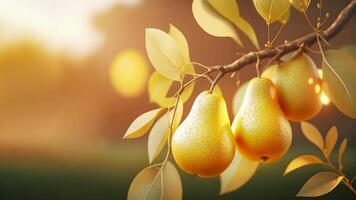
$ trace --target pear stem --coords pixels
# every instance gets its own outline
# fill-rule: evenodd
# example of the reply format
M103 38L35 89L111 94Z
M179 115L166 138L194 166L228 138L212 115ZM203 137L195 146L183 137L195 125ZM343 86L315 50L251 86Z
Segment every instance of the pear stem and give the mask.
M218 67L220 68L218 75L216 77L212 83L210 88L209 93L212 93L214 89L215 86L218 82L224 75L225 74L223 66Z

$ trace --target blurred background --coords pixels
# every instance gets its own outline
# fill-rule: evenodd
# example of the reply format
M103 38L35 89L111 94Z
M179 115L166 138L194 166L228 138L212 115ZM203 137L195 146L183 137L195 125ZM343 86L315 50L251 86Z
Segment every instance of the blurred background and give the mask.
M205 33L194 20L191 9L191 1L187 0L176 1L158 0L61 0L0 0L0 200L36 200L125 199L130 183L138 172L148 165L147 146L147 137L133 140L125 140L121 139L131 122L139 115L158 106L149 102L147 91L147 83L149 75L154 70L147 59L145 48L145 28L152 27L168 31L170 22L183 32L188 40L192 60L207 65L226 64L236 59L238 52L249 52L254 48L241 33L246 47L241 48L228 38L215 38ZM287 165L294 157L304 154L319 154L318 150L303 137L298 123L293 123L294 139L290 152L278 162L261 165L252 180L239 190L219 197L219 178L205 180L181 172L185 199L293 199L305 181L315 173L324 169L316 166L303 168L283 178L282 173ZM334 124L338 128L340 138L348 137L348 145L344 159L346 174L351 177L356 174L355 143L356 123L330 104L324 106L319 115L311 121L325 134ZM302 15L293 10L289 23L277 41L291 40L312 32ZM255 11L250 1L239 0L240 14L253 25L261 43L266 41L266 25ZM356 44L356 16L346 26L330 43L335 48L348 44ZM219 83L230 109L233 95L237 88L234 80L226 77ZM350 0L325 1L325 10L331 13L331 22ZM318 199L354 199L352 194L345 186L340 185L330 194L324 196ZM239 73L241 80L246 80L255 75L254 67L247 67ZM119 67L128 60L133 60L138 67L131 70ZM316 16L316 1L313 0L308 13L313 20ZM195 89L194 96L209 86L202 80ZM193 98L185 106L185 114L189 111ZM311 55L317 61L321 60L316 56ZM132 79L138 80L132 85ZM278 26L271 29L277 31Z

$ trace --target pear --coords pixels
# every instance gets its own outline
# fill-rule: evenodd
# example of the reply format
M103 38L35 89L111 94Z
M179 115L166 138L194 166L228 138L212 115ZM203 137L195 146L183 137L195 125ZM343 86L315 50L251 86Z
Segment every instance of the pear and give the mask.
M287 151L291 143L292 137L292 133L290 124L288 120L285 116L279 105L276 90L273 84L269 79L263 78L254 78L249 81L243 101L238 113L233 121L232 128L239 152L250 160L270 162L278 159Z
M312 118L321 111L322 103L320 100L321 93L321 81L318 75L316 66L312 59L307 55L303 53L297 55L293 52L284 56L286 61L278 65L274 65L269 67L263 72L262 77L269 78L274 84L277 90L279 102L281 107L288 119L295 121L304 121Z
M186 118L176 130L172 139L172 149L173 155L178 166L184 171L202 177L213 177L218 175L224 171L229 165L233 159L236 145L234 139L231 128L226 104L224 99L221 94L209 93L207 90L198 95L194 102L190 112Z

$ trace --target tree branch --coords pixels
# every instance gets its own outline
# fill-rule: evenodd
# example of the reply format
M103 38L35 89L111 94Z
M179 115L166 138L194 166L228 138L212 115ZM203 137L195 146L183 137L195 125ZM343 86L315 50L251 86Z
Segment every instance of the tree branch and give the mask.
M223 70L224 73L233 72L238 70L249 64L256 62L258 58L261 59L268 58L276 56L279 56L298 49L302 46L300 45L311 46L316 40L318 34L327 40L329 40L339 33L346 24L350 19L356 10L356 0L352 0L340 13L335 21L325 30L321 32L317 33L313 33L290 42L271 48L264 49L256 52L250 52L241 57L230 64L222 66L215 66L211 67L211 71L219 71Z

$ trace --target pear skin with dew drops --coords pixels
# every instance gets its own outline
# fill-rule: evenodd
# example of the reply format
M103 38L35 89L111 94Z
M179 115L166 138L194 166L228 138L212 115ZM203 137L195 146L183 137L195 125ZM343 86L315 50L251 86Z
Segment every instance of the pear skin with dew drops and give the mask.
M233 136L226 104L224 99L220 94L210 93L207 90L198 95L194 102L190 112L186 118L176 130L172 138L172 150L174 158L178 166L185 172L207 178L216 176L223 172L230 164L233 159L236 145Z
M285 154L291 144L292 136L291 126L280 107L278 102L276 90L273 84L269 79L263 78L252 78L247 87L245 95L240 109L233 122L232 127L238 150L246 157L251 160L268 162L275 161Z
M319 113L322 107L322 103L320 99L321 92L321 81L318 75L316 66L312 59L307 55L303 53L298 55L289 55L292 54L296 54L293 52L286 56L292 57L278 65L274 65L269 67L263 72L262 77L269 78L274 84L277 90L279 102L281 107L288 119L295 121L304 121L312 118Z

